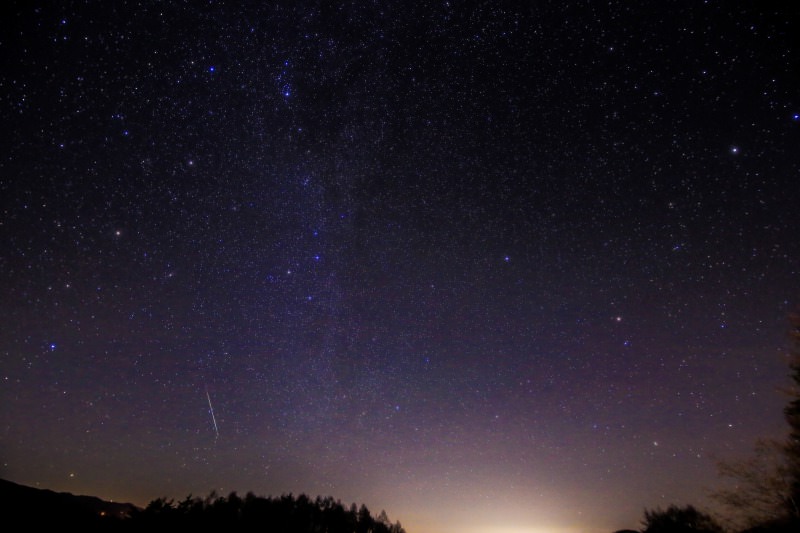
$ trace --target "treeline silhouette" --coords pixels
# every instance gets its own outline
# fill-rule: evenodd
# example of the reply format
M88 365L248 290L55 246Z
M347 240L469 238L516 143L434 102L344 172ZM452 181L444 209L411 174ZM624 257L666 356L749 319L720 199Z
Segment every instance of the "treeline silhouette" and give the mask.
M249 493L242 498L233 491L226 497L213 493L204 499L188 497L178 503L162 498L154 500L143 510L134 511L126 521L125 525L135 530L149 531L167 528L178 530L211 528L221 531L257 531L281 533L405 533L399 522L391 523L384 510L375 518L365 505L358 507L353 503L347 508L339 501L329 497L318 497L313 500L305 494L294 496L290 494L277 497L262 497Z
M128 504L107 502L95 497L81 496L24 486L5 480L0 480L0 527L15 526L17 530L61 530L66 528L84 532L127 533L192 530L199 531L286 533L406 533L399 522L391 523L384 510L375 517L365 505L358 506L354 503L347 506L329 496L312 499L304 494L297 495L287 494L277 497L256 496L251 492L241 498L235 491L224 497L213 492L204 498L189 496L178 502L164 498L154 499L144 509Z

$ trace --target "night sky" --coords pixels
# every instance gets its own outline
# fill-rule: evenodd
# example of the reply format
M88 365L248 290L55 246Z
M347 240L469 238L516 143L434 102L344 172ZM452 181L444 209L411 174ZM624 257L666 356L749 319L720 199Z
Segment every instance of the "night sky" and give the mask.
M708 494L721 483L714 461L749 454L756 438L783 435L789 320L800 303L800 12L768 2L247 2L74 2L5 2L0 20L0 476L18 483L144 505L154 499L236 493L322 495L383 510L410 533L606 532L639 526L645 509L684 503L711 510Z

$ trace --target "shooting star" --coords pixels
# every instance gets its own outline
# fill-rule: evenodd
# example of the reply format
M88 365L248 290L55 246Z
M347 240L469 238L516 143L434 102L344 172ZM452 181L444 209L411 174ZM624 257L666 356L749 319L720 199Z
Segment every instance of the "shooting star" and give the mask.
M206 393L210 411L210 412L217 439L219 436L219 432L217 422L215 417L214 412L209 393L207 387L206 388Z

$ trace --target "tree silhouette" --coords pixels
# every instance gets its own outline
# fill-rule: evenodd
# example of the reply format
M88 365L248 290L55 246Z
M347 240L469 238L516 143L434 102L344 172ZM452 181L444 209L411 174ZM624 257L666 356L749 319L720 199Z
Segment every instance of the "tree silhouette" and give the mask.
M731 526L737 529L755 527L785 515L786 501L791 487L791 474L786 462L783 444L775 440L760 439L756 443L751 457L732 461L718 461L717 466L719 476L732 480L733 486L719 489L710 496L725 507L728 514L727 518Z
M265 531L275 533L405 533L399 522L391 524L383 511L376 520L365 505L357 506L353 503L347 511L340 502L330 497L312 500L305 494L294 496L290 494L274 498L265 498L249 493L243 498L233 491L225 498L213 492L204 499L189 496L179 503L163 498L155 499L143 510L133 513L128 523L129 531L190 530L211 530L236 532Z
M690 505L683 507L672 505L665 510L645 510L642 533L722 533L723 529L711 516L699 511Z
M790 335L792 346L790 363L792 386L789 392L791 399L784 410L784 415L789 427L789 435L785 444L786 465L790 479L789 488L784 504L789 517L795 522L800 522L800 458L800 315L794 314L791 318L791 324Z
M787 527L800 524L800 441L800 315L794 313L790 318L790 341L789 364L792 383L787 392L790 399L784 410L784 417L789 427L789 434L785 441L762 439L756 442L753 457L736 461L720 461L717 465L719 474L725 478L731 479L734 483L732 487L721 489L711 494L712 498L727 508L734 524L756 530L776 529L780 523Z

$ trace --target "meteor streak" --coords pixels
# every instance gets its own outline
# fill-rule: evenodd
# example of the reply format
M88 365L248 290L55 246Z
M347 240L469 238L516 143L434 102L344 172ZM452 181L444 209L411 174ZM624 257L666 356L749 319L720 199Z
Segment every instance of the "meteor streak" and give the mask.
M206 394L210 411L210 412L217 439L219 436L219 432L217 422L215 417L214 412L209 393L207 387L206 388Z

